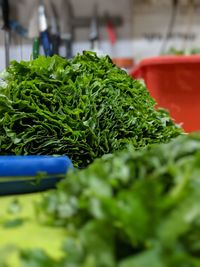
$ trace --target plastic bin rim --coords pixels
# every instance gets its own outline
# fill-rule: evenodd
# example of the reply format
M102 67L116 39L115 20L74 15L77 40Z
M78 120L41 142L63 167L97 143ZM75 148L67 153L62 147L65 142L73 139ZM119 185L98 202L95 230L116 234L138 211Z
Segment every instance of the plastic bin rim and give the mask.
M143 67L153 65L173 64L186 63L199 63L200 65L200 55L192 55L178 56L174 55L176 56L160 56L147 58L142 60L139 64L140 67Z

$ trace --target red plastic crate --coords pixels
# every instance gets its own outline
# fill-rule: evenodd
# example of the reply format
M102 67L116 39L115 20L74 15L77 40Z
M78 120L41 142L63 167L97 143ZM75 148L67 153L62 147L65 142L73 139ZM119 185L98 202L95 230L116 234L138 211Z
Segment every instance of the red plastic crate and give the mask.
M199 131L200 129L200 56L165 56L145 59L137 66L130 73L133 78L143 78L147 86L152 97L156 99L158 106L163 107L169 110L170 114L175 120L177 123L181 123L186 132Z

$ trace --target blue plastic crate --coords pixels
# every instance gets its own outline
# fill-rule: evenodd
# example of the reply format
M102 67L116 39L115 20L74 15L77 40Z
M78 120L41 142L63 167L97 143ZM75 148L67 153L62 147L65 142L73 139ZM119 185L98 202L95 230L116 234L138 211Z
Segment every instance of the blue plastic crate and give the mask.
M28 193L37 192L49 189L54 188L57 182L65 176L69 169L72 169L73 167L71 160L66 156L61 156L57 157L51 156L0 156L0 195L21 194Z

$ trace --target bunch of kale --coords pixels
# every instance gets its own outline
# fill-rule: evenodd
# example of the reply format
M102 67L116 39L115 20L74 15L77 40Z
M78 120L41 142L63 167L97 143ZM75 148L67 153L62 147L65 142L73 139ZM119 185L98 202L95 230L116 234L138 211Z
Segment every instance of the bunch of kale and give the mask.
M42 56L35 60L18 62L14 61L2 76L0 87L0 154L14 154L19 155L34 154L66 154L71 158L75 166L84 167L102 155L122 149L131 143L137 149L153 143L164 143L179 135L181 131L164 110L158 110L154 108L155 102L150 96L145 86L140 82L129 77L127 73L114 65L108 56L99 58L94 52L85 52L69 61L57 56L46 58Z

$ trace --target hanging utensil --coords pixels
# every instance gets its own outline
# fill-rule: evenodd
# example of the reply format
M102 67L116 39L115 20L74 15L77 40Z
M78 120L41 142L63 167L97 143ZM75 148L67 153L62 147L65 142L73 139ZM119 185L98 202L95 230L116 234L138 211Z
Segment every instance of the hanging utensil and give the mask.
M71 0L62 0L60 7L61 6L60 12L62 20L60 21L60 25L61 39L63 42L65 46L65 56L68 60L69 59L73 57L73 49L74 31L73 22L74 18L74 14L73 7L70 1Z
M91 45L91 49L94 50L99 50L99 34L98 19L98 15L97 4L95 4L93 12L93 15L91 21L90 29L89 38Z
M52 48L52 53L53 55L56 54L58 55L59 53L60 39L60 32L58 22L58 17L56 13L56 9L54 5L53 6L53 1L49 0L51 1L45 2L47 9L50 29L49 33L50 32Z
M38 58L39 54L40 44L38 36L37 38L36 36L33 40L32 49L32 53L33 59L34 59Z
M105 15L106 23L106 27L109 40L112 45L114 45L116 43L117 39L115 29L113 23L109 14L108 13Z
M95 51L98 56L103 56L104 54L104 52L100 49L99 40L100 39L99 35L99 31L98 14L98 7L96 3L94 6L93 15L91 20L90 29L89 38L91 46L91 51Z
M189 0L188 16L186 16L187 21L186 21L185 25L186 23L186 31L185 29L186 34L190 34L192 32L192 28L194 20L195 10L195 4L194 0ZM182 45L182 49L185 53L185 50L187 50L188 41L187 38L185 38ZM190 51L186 51L186 53L188 52Z
M178 0L172 0L172 11L168 27L166 34L164 37L160 52L161 55L164 54L169 38L171 35L175 24L178 8Z
M9 65L10 57L10 33L9 16L10 10L9 1L7 0L1 0L2 11L3 19L3 29L5 33L4 35L5 51L5 63L6 69Z
M47 20L45 12L45 6L42 0L41 0L38 9L38 15L39 29L41 41L42 45L44 50L45 56L52 56L52 49L51 45L48 31L48 27Z
M39 34L38 11L38 2L34 2L34 6L32 8L31 17L29 21L28 32L27 37L31 39L32 41L32 55L33 59L35 59L39 56L40 52L40 42L39 38L40 32Z

